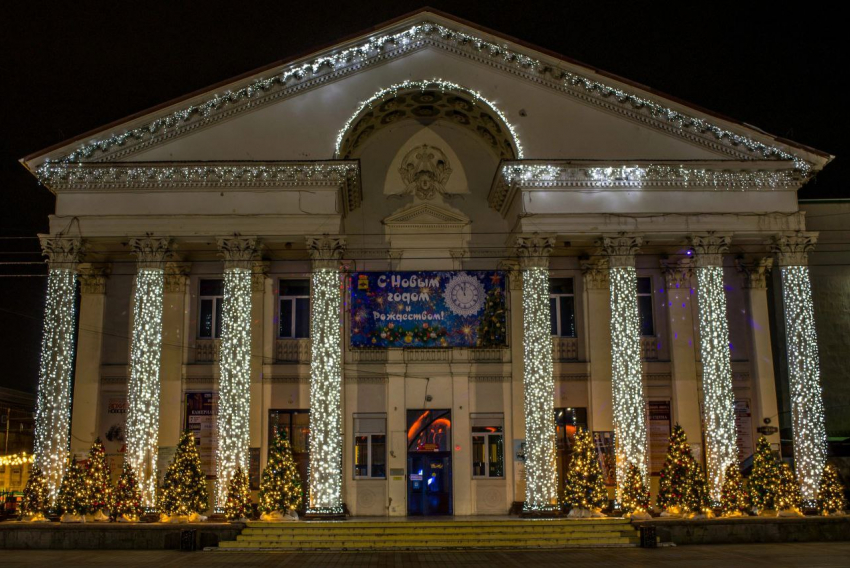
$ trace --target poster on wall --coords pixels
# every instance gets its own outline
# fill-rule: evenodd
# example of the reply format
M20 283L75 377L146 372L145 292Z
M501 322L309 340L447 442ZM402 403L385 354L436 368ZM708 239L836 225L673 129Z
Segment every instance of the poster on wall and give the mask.
M754 453L752 427L752 417L749 399L735 401L735 413L738 455L739 463L742 463Z
M122 471L124 454L126 450L125 435L128 401L127 394L123 392L104 392L101 396L99 431L99 437L104 445L107 461L111 470L113 481L117 481Z
M647 412L649 423L649 447L650 445L649 462L651 475L655 476L659 475L664 464L671 431L671 410L669 401L647 401Z
M377 348L400 347L433 348L448 347L499 347L506 346L505 274L501 272L489 271L452 271L446 272L380 272L352 273L350 281L351 300L350 307L351 327L350 344L354 348L373 347Z
M186 394L186 429L193 431L201 462L201 466L208 479L214 479L216 471L215 454L217 443L217 418L218 392L191 392Z
M612 431L594 431L593 434L594 441L602 472L607 487L614 487L616 484L616 462L615 457L614 434Z

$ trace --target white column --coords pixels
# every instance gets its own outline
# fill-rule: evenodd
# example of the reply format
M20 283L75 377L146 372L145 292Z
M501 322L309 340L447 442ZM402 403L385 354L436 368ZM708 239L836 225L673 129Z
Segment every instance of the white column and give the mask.
M147 237L130 239L130 246L138 259L133 304L133 323L128 391L128 407L126 431L126 451L125 458L135 470L144 507L155 507L156 494L160 388L160 376L162 341L162 325L164 282L164 262L168 253L170 242L167 238Z
M256 448L262 448L264 418L263 391L263 369L265 362L265 337L266 329L274 326L273 317L273 309L267 314L272 317L266 317L266 285L269 281L268 274L270 263L266 261L254 261L252 271L252 292L251 311L252 315L250 372L251 376L249 422L249 447Z
M773 258L768 257L749 262L740 260L735 263L742 276L750 322L749 329L751 349L750 363L752 384L756 393L756 409L757 423L762 425L767 418L776 428L776 433L765 436L772 445L778 447L780 442L778 423L778 409L772 347L770 333L769 311L767 293L767 275L773 264Z
M672 371L672 407L674 419L688 434L691 447L701 444L700 398L696 364L696 342L694 334L693 308L692 304L693 294L692 284L693 270L690 259L683 259L677 262L665 261L661 263L665 274L668 305L667 310L670 336L669 340ZM700 448L699 455L703 454Z
M34 466L40 469L46 480L50 505L55 504L67 463L69 444L71 377L74 351L76 273L78 263L83 253L83 242L79 239L39 235L43 253L47 257L48 269L47 293L45 306L35 425L34 454Z
M734 395L733 391L726 300L723 279L723 254L728 250L730 236L710 233L703 235L691 235L690 242L695 254L694 261L697 280L697 290L702 368L702 382L705 434L707 473L710 494L713 501L719 504L726 467L737 461L737 435L735 423Z
M110 271L108 266L87 264L78 266L78 277L80 281L81 297L78 319L78 326L71 427L71 454L87 452L97 436L97 426L100 391L100 369L102 352L106 281Z
M224 283L222 313L222 326L219 362L220 369L217 425L218 429L218 446L216 454L216 483L215 506L217 511L223 511L226 501L228 486L238 466L247 474L249 463L250 419L252 323L252 269L258 246L256 237L217 238L219 248L224 258Z
M782 234L775 238L774 246L781 272L785 322L788 372L790 386L795 469L804 502L813 507L826 458L826 436L824 410L820 380L819 359L807 255L815 246L818 233L800 232Z
M590 371L589 390L590 412L590 431L595 432L609 432L613 430L613 419L611 337L611 309L608 258L602 258L583 264L584 290L586 301L585 315L587 344Z
M167 262L165 266L162 326L162 350L160 371L161 375L160 390L160 412L157 444L162 447L176 447L183 428L182 417L183 395L182 390L185 338L188 274L190 267L189 263L177 262Z
M343 237L308 237L307 246L312 259L311 320L311 341L312 349L310 385L310 501L308 512L315 514L338 514L343 512L342 493L342 418L341 414L342 380L342 349L341 342L342 320L342 297L339 265L345 246Z
M516 238L516 250L522 271L524 393L526 453L526 490L524 510L528 512L552 511L557 508L557 491L555 454L554 405L555 388L554 384L550 319L549 284L549 255L554 244L554 237L529 236Z
M634 463L643 474L648 486L646 407L643 391L639 323L637 301L637 280L634 255L642 243L642 238L632 235L620 234L615 236L603 236L600 244L609 261L609 278L611 314L613 417L615 437L616 471L617 481L616 498L619 502L629 465Z
M499 268L508 272L509 292L509 314L511 363L510 406L511 411L510 430L510 439L521 440L525 438L525 429L523 365L523 343L521 339L523 331L522 292L522 273L518 262L512 261L501 261ZM506 442L506 455L510 452L510 458L506 464L513 483L513 492L511 501L521 502L525 501L525 464L515 460L513 453L513 446L508 447Z

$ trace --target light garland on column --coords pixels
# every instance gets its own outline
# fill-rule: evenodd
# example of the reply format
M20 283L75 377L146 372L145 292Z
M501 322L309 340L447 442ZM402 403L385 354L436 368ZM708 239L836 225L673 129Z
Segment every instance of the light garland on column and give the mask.
M611 315L613 415L615 435L616 477L617 482L616 491L617 503L621 500L630 464L635 465L646 480L647 474L647 439L645 398L643 394L639 319L637 303L637 276L634 266L612 267L609 271Z
M225 269L221 335L218 421L218 447L216 457L216 508L223 510L227 499L228 486L237 468L248 471L249 465L250 375L251 343L251 270L244 268Z
M549 272L547 268L536 267L523 270L522 279L525 417L526 427L526 496L524 508L528 511L541 511L552 510L557 498L555 459L555 435L553 422L555 390L553 370L549 291Z
M136 278L134 300L134 312L128 396L126 447L125 458L137 474L138 486L142 496L142 505L147 508L154 507L156 499L156 463L158 451L158 436L160 393L160 382L159 378L161 359L164 280L164 268L139 268Z
M68 461L70 414L70 393L74 347L76 272L71 268L50 268L48 277L37 401L34 447L35 465L43 473L47 486L49 504L55 504Z
M786 266L781 268L781 272L786 330L787 355L792 408L792 421L794 444L794 460L797 477L801 485L801 492L805 505L810 506L816 501L820 480L826 460L826 431L820 377L818 348L811 291L809 271L808 266Z
M723 270L721 266L696 267L700 340L700 348L702 363L702 382L708 481L711 498L716 503L720 502L726 468L737 461L737 438L732 380L726 301L723 283Z
M309 499L308 512L314 514L339 514L343 513L342 492L342 421L341 408L342 386L341 317L342 295L338 266L345 246L343 237L308 237L307 244L313 263L311 295L311 323L310 416Z

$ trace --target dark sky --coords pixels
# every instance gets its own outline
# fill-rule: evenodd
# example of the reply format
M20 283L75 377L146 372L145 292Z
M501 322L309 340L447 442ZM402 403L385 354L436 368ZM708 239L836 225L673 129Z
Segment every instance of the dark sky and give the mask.
M180 2L7 2L2 9L2 91L0 179L0 275L45 274L44 266L7 263L41 260L34 234L47 231L47 215L53 211L53 197L17 162L23 156L119 118L258 67L325 45L423 6L414 1L366 2ZM753 8L742 8L743 2L676 3L667 8L650 2L615 3L599 2L433 2L431 6L616 74L839 157L801 191L802 198L837 198L850 196L842 177L848 175L845 94L846 66L840 55L846 51L847 30L836 12L812 12L819 4L806 3L785 10L782 3L755 2ZM0 277L0 386L34 391L37 379L45 277Z

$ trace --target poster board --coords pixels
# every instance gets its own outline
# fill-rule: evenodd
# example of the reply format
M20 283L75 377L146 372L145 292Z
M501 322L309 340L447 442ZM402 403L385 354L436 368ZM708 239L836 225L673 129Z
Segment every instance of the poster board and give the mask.
M650 472L652 476L659 476L662 469L666 458L667 450L671 433L671 406L670 401L647 401L648 430L649 446L649 460Z
M106 459L110 468L113 482L117 481L123 469L124 454L126 450L126 426L128 403L127 393L122 391L107 391L101 393L100 416L98 434L105 448Z
M614 441L614 432L610 431L593 431L593 437L606 487L614 487L616 484L616 463Z
M199 392L187 392L185 396L186 403L185 414L185 428L193 432L195 437L195 441L199 454L202 468L208 479L214 479L216 474L215 454L218 440L217 422L218 402L218 393L213 391L203 391Z
M754 453L752 422L752 416L749 399L735 400L735 416L738 456L739 464L749 457Z

